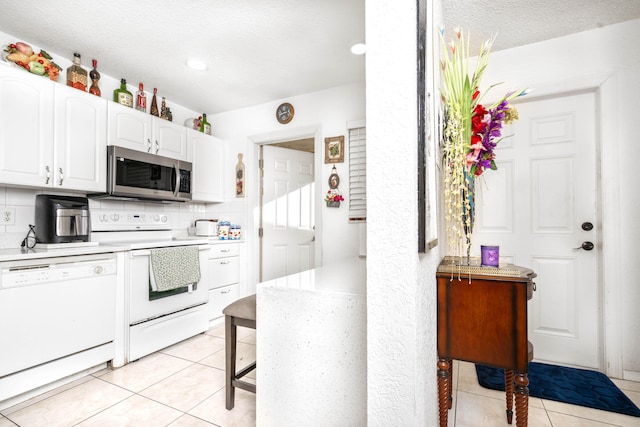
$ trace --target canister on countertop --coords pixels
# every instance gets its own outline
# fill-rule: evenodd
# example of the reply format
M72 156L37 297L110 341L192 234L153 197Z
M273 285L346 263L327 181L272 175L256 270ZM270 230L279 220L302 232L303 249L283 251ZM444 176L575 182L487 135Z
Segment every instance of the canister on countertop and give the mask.
M228 221L222 221L218 224L220 224L218 228L218 235L220 240L229 240L230 238L230 222Z
M230 233L230 239L233 240L240 240L241 236L241 228L239 224L231 224Z

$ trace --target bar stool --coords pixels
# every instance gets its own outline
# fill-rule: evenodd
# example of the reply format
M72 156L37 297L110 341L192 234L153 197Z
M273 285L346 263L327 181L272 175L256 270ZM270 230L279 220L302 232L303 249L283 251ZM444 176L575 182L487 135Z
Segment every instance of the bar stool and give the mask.
M240 379L257 367L255 361L236 373L237 337L237 326L241 326L256 329L256 295L254 294L235 301L224 308L223 313L225 316L225 375L226 397L226 410L233 410L235 397L235 388L237 387L251 392L256 393L256 385Z

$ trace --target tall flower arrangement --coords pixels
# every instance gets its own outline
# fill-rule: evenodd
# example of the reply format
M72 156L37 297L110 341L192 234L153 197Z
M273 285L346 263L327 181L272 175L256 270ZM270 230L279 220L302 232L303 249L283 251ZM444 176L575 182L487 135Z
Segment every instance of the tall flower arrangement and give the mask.
M494 150L502 138L502 125L517 118L517 112L508 102L529 92L525 90L510 91L488 108L480 103L482 96L479 89L495 37L485 41L481 46L473 73L469 75L469 38L459 29L455 30L456 37L447 44L444 39L444 29L440 29L440 34L444 53L441 63L443 82L441 93L444 110L444 126L441 146L444 166L444 198L446 233L451 255L469 257L475 214L475 195L476 181L486 169L497 170Z

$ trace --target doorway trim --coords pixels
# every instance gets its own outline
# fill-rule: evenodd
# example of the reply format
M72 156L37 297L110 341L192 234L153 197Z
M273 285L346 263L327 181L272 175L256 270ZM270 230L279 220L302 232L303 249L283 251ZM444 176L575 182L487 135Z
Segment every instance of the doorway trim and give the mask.
M261 146L266 145L275 144L287 141L310 138L314 138L314 180L316 183L320 182L321 176L321 156L317 155L322 144L322 134L320 125L310 126L284 129L284 130L252 135L247 137L252 144L253 154L254 170L252 174L252 181L253 188L261 189L261 180L262 180L259 160L261 159ZM260 216L262 197L258 194L251 209L254 233L256 237L256 243L253 248L253 257L254 261L253 276L253 283L260 283L261 255L261 249L262 245L261 240L258 235L261 220ZM316 266L320 266L322 258L322 240L321 233L316 232L314 261ZM322 229L322 218L321 203L315 203L315 219L316 231Z

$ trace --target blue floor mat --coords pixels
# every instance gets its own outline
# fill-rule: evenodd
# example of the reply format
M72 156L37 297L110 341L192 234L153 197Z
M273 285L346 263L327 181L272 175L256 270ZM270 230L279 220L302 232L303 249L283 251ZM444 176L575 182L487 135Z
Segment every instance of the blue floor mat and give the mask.
M588 407L632 416L640 417L640 409L604 374L593 371L532 362L529 366L529 396L534 397ZM504 370L476 364L476 371L480 385L486 388L504 391Z

